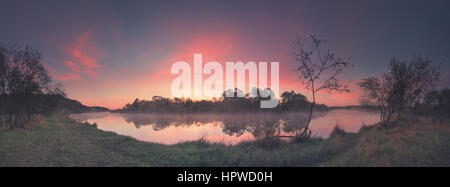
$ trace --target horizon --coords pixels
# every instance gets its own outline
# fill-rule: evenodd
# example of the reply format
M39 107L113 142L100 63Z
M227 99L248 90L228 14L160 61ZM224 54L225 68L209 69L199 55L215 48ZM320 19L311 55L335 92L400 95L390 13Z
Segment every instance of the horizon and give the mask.
M182 98L176 97L163 97L172 100L176 99L174 98L183 99L190 99L195 102L202 101L216 101L216 102L221 99L221 97L203 98L190 97L188 98L180 97ZM153 98L147 99L135 98L133 99L132 99L123 106L122 106L118 108L114 108L112 109L107 107L96 105L87 105L80 101L81 103L82 104L88 107L102 107L112 111L117 110L124 109L122 108L126 106L125 105L133 103L135 99L137 99L141 101L145 100L146 101L151 101L152 99ZM346 107L361 106L363 106L358 103L354 105L325 105L330 108L337 107ZM318 105L322 105L324 103L317 102L316 104ZM68 97L70 98L68 99L73 99L73 98ZM300 94L298 93L296 92L296 94ZM77 102L78 100L75 99ZM277 108L279 106L278 104ZM155 97L154 95L153 97Z
M89 106L99 106L114 110L121 108L136 98L149 100L154 96L161 96L171 98L170 89L171 82L177 75L170 75L170 66L177 61L186 61L192 66L194 53L202 53L205 62L216 61L223 65L225 62L274 61L280 62L280 92L293 90L306 96L311 102L311 95L297 78L298 74L293 71L295 64L289 54L291 42L295 40L298 32L303 36L316 35L327 40L326 46L340 57L350 57L355 67L343 76L342 80L349 84L350 93L329 93L325 91L317 94L318 102L330 106L344 106L359 105L358 100L363 91L356 85L362 78L382 75L391 59L395 57L406 60L419 53L432 59L434 64L440 64L442 73L439 89L450 85L450 56L448 52L450 48L450 25L441 20L450 19L450 13L446 9L450 2L438 0L430 2L418 1L359 1L348 0L339 2L289 1L278 2L272 1L260 1L256 3L248 1L186 1L160 2L138 1L129 2L117 1L38 2L32 1L0 1L0 21L5 24L0 31L0 35L7 36L2 39L1 44L20 46L30 45L43 53L44 63L54 81L62 83L69 97Z

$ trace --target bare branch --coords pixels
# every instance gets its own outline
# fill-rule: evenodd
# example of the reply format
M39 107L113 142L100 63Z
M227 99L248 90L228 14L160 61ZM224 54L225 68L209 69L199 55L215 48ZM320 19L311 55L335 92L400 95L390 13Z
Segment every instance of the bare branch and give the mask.
M326 40L322 39L319 39L312 35L310 36L311 40L309 41L312 47L308 48L304 47L305 40L304 42L298 34L297 40L293 42L292 50L291 54L297 65L295 71L299 73L298 78L302 81L306 83L306 88L311 91L312 95L312 105L311 103L309 118L305 128L300 136L305 137L309 136L310 132L308 128L310 123L314 105L316 104L315 92L316 93L321 90L327 90L331 93L333 91L341 92L348 91L347 85L343 84L338 77L340 75L348 68L353 66L353 64L336 57L334 53L327 49L324 55L322 50L323 44Z

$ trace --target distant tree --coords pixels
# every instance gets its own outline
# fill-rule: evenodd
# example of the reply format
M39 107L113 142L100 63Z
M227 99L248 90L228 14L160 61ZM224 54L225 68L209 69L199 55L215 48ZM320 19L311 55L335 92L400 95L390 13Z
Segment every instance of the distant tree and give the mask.
M293 94L286 103L281 102L277 108L273 109L261 109L260 106L261 101L273 99L270 97L275 93L269 88L262 89L258 88L252 88L248 93L244 94L244 92L238 89L230 89L223 92L223 96L221 98L209 100L192 100L189 98L167 98L159 96L155 96L150 100L142 100L136 99L131 103L125 105L122 109L118 110L119 112L136 113L184 113L207 112L225 112L229 113L248 112L281 112L289 110L305 110L310 104L304 95L291 92ZM318 105L317 108L322 109L327 109L326 105ZM246 97L237 97L241 94ZM227 94L231 95L233 97L227 97Z
M298 93L300 94L295 93L292 89L290 92L286 91L281 94L282 102L282 103L289 104L299 104L306 103L308 102L306 96L303 96L305 95Z
M305 95L298 93L293 92L295 91L286 91L281 94L281 102L279 108L281 111L294 110L309 110L311 104L307 99ZM317 107L317 105L316 104L316 109L320 109L322 107Z
M43 109L48 109L47 105L51 105L53 103L47 103L42 101L48 101L48 97L44 96L53 96L58 95L65 96L64 91L57 85L53 84L47 70L42 64L42 56L40 52L30 47L18 48L4 46L0 46L0 114L4 125L7 123L14 127L23 127L29 120L32 115L43 111Z
M426 59L419 55L412 58L409 62L396 59L391 60L389 67L389 71L385 73L382 78L370 77L365 79L358 85L364 90L365 94L360 99L360 104L377 109L380 113L380 117L381 125L386 125L392 122L396 122L402 119L402 115L407 110L413 108L414 104L420 102L427 91L432 88L438 83L440 75L439 71L439 67L432 65L432 61L430 59Z
M294 95L295 97L295 92L293 91L287 92L289 91L286 91L281 94L282 102L283 103L290 103L293 99Z
M316 38L317 37L311 35L309 40L302 40L299 35L295 41L294 40L291 54L297 66L296 70L299 74L298 78L306 84L306 88L311 91L312 97L312 102L310 106L310 110L308 120L304 129L299 135L301 137L309 137L311 132L309 129L309 125L312 117L313 109L316 104L316 93L322 90L327 90L331 93L333 91L342 92L347 91L348 93L347 85L343 84L338 77L341 74L348 68L354 65L348 62L349 59L345 60L335 56L336 55L328 50L324 50L323 47L325 40Z

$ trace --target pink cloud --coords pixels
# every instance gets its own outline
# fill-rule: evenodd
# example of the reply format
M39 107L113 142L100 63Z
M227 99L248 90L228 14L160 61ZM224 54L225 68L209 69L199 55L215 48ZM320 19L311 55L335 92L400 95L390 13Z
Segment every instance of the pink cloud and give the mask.
M71 56L78 61L84 65L85 67L90 68L98 68L99 66L96 59L95 58L88 55L87 55L80 50L82 49L75 48L70 51Z
M232 55L233 49L237 46L239 39L235 32L229 31L230 32L207 33L202 33L197 35L191 39L185 44L177 47L172 54L168 56L158 64L152 64L153 68L159 70L138 78L133 84L133 86L140 87L145 87L149 85L153 85L158 84L160 90L165 90L170 98L170 89L171 81L178 75L171 75L170 70L172 64L178 61L185 61L193 67L193 55L200 52L203 56L203 63L211 61L218 61L223 64L226 62L220 60Z
M66 61L65 62L66 66L67 66L74 72L78 72L80 71L80 67L73 62L73 61L68 60Z
M98 59L102 57L94 41L93 41L91 32L85 32L85 33L77 37L76 40L69 44L65 47L69 57L70 57L70 60L65 61L65 65L69 67L73 72L81 72L91 77L97 77L99 73L95 69L102 67L98 62ZM59 77L65 80L69 80L80 79L82 74L74 75L76 74L72 74Z
M88 69L84 71L85 73L92 77L97 77L98 74L99 73L92 70L91 70Z
M100 58L101 55L100 55L99 51L96 46L95 42L93 41L91 32L85 32L85 33L77 37L77 39L71 44L69 44L68 51L69 55L77 61L79 62L88 68L97 68L101 65L98 64L97 58Z

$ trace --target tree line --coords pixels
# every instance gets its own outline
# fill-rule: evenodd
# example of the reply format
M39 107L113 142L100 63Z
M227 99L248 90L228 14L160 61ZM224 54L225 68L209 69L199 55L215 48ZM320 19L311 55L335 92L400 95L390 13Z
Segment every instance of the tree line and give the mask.
M170 98L158 96L154 96L151 100L140 100L136 98L132 103L127 104L121 109L117 110L118 112L133 113L194 113L223 112L229 113L248 112L262 112L267 111L276 112L299 111L304 111L309 110L309 108L312 103L307 100L306 96L299 93L295 93L294 91L286 91L282 93L278 107L271 109L260 109L260 102L263 98L259 96L255 97L250 97L250 93L245 94L245 97L238 97L238 92L242 92L240 89L224 91L221 98L214 98L211 100L193 100L189 98ZM327 110L327 106L322 104L318 104L316 110ZM227 93L225 92L232 92L235 97L226 97ZM251 90L257 90L255 88Z

